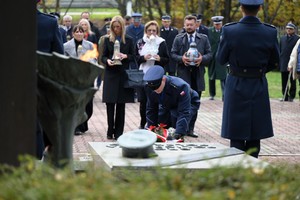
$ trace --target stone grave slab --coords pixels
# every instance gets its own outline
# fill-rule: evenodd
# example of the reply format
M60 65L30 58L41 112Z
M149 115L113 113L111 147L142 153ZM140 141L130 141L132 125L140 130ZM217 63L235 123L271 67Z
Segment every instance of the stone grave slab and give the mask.
M122 149L117 142L89 142L90 152L92 158L95 166L100 166L112 171L123 169L150 169L159 166L165 168L175 168L198 169L206 169L218 166L226 166L241 165L245 167L264 167L268 165L267 163L248 155L244 154L244 152L234 148L230 148L224 145L217 143L154 143L153 148L157 156L149 158L126 158L122 156Z

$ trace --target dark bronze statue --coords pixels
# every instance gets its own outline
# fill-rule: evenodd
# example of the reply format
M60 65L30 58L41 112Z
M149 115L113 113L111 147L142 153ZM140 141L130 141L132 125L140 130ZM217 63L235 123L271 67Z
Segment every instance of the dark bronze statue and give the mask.
M97 66L89 62L85 62L75 58L71 58L57 53L50 54L37 51L38 71L37 70L38 88L38 101L37 105L38 115L44 130L52 145L49 147L45 160L55 166L61 168L70 165L72 168L73 158L73 152L72 154L74 131L77 125L83 122L86 118L85 111L85 107L87 103L93 96L97 90L94 86L94 82L96 78L100 73L101 69Z

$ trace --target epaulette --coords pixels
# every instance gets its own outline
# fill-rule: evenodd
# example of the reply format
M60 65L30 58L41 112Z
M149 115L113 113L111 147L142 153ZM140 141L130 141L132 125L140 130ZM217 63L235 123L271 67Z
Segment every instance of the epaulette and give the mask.
M237 22L229 22L231 23L227 23L223 26L228 26L233 25L239 23Z
M46 16L49 17L56 19L57 18L53 15L46 13L40 12L41 14Z
M177 89L178 87L178 86L171 82L170 84L173 88Z
M274 25L266 23L262 23L265 25L269 27L275 28L276 30L276 27Z

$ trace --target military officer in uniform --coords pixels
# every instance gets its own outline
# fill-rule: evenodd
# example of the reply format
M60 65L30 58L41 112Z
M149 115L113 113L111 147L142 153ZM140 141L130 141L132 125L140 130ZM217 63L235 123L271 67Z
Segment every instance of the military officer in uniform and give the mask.
M170 127L176 128L175 134L172 136L176 139L183 138L185 135L195 137L199 137L193 133L194 129L195 122L197 118L197 113L200 105L200 101L197 92L191 89L188 83L177 77L164 75L165 71L161 66L155 65L148 70L144 75L144 79L146 82L146 87L145 87L147 98L147 112L146 116L147 120L147 127L152 126L150 125L156 126L160 123L166 124Z
M175 38L178 33L178 30L174 27L170 26L171 22L171 18L169 15L165 15L163 16L162 17L162 25L160 29L160 37L162 37L166 42L168 48L168 52L171 52L172 45ZM176 62L172 59L170 59L168 64L165 66L166 72L169 74L167 75L175 76L176 72Z
M218 46L220 41L220 37L222 28L222 21L224 17L222 16L215 16L211 18L213 22L213 26L209 28L208 32L208 36L211 47L212 55L212 59L209 65L208 66L208 77L210 100L214 100L214 98L216 94L216 80L220 80L220 82L222 93L222 101L224 98L224 89L227 72L226 67L226 65L222 65L217 62L216 59L216 54Z
M226 79L221 136L230 140L230 146L246 151L250 150L249 152L253 157L258 157L260 149L260 140L274 136L273 132L271 116L270 105L267 80L264 74L277 67L279 60L279 47L277 37L277 31L275 27L271 25L262 23L257 17L257 14L263 4L263 0L239 0L243 18L238 22L225 25L222 29L222 33L217 55L217 61L221 64L229 63L229 74Z

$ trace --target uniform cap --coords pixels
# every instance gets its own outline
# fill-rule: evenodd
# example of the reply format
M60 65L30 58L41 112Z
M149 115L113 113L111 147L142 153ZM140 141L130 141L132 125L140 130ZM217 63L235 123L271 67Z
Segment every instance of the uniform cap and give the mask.
M128 132L127 132L123 134L119 137L117 141L120 146L122 149L122 153L123 157L136 158L147 158L155 156L157 156L153 148L153 144L155 143L157 139L156 135L152 131L146 130L136 130Z
M154 65L154 66L149 68L149 69L145 74L143 78L143 80L147 82L146 85L153 90L154 90L158 89L161 84L162 79L165 72L163 68L164 67L162 67L158 65Z
M195 18L197 18L197 21L201 21L203 16L202 14L198 14L194 13L190 15L197 17Z
M163 17L162 15L162 20L171 20L171 17L168 15L164 15Z
M210 19L215 23L213 24L219 24L223 22L221 21L225 18L222 16L214 16Z
M132 17L137 18L141 18L142 16L142 14L140 13L134 13L133 12Z
M108 18L104 18L105 23L106 22L109 22L113 19L109 17Z
M245 5L262 5L264 2L264 0L239 0L239 3Z
M286 28L296 29L296 26L292 23L288 23L286 26Z

